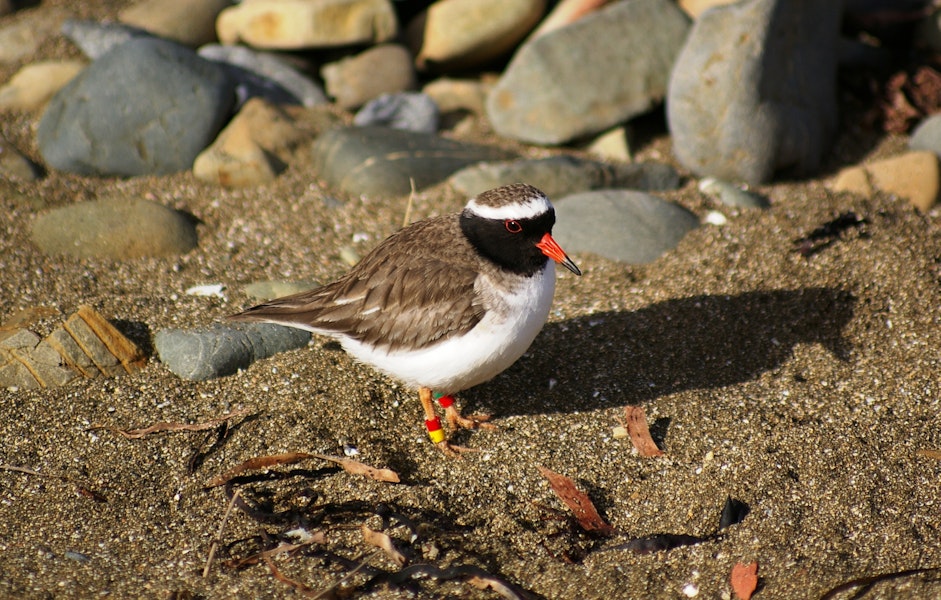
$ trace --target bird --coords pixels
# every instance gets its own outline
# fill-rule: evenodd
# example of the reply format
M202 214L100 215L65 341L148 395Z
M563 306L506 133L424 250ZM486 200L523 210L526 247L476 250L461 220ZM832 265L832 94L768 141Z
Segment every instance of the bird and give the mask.
M469 449L451 444L433 407L436 396L452 430L492 428L487 414L465 418L454 404L454 394L489 380L508 368L526 352L547 320L555 290L556 262L580 277L581 271L550 235L555 222L555 211L547 195L529 184L515 183L488 190L470 198L461 211L417 221L395 232L379 244L341 278L322 287L274 299L228 317L233 321L266 322L302 329L333 338L355 359L418 391L430 440L444 453L454 457Z

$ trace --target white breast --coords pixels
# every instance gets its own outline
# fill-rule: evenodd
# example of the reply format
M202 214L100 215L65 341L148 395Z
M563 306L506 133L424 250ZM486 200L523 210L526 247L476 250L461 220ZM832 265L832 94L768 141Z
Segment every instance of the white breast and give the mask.
M550 260L543 272L527 278L518 278L510 288L501 287L482 276L476 286L484 295L487 312L481 322L464 335L455 336L424 349L410 351L401 349L391 352L374 348L354 340L341 339L342 346L353 356L411 387L427 387L437 392L449 394L463 390L491 379L514 363L529 347L547 320L555 289L555 264Z

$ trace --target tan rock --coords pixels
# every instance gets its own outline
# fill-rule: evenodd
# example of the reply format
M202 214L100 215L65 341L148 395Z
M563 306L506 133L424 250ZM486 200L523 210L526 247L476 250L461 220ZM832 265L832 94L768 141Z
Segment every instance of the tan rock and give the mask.
M76 60L51 60L32 63L23 67L11 78L7 84L0 88L0 110L17 110L32 111L43 107L50 98L63 87L86 66L84 62Z
M34 53L45 40L57 34L64 19L69 16L66 11L58 9L40 11L34 11L27 14L23 17L0 25L0 63L11 63L22 59Z
M304 136L290 117L283 111L259 98L249 100L217 138L212 145L197 156L193 166L194 175L198 178L226 187L243 187L262 184L272 180L285 168L288 157L287 152Z
M419 69L459 69L478 65L509 52L532 30L543 16L546 6L546 0L439 0L413 19L407 28L406 41L410 48L416 55L416 64Z
M488 83L480 79L461 79L441 78L427 83L421 91L433 99L442 113L465 110L475 114L484 114L486 96L492 86L492 81Z
M831 188L837 191L848 191L869 196L877 190L905 198L921 211L928 211L937 202L941 188L941 172L937 156L931 151L914 151L864 165L846 168L839 172L835 178Z
M631 162L631 157L628 132L626 126L619 126L602 133L589 143L586 148L588 152L597 157L607 160L625 162Z
M357 55L324 65L321 72L327 94L335 100L336 104L345 109L355 109L384 93L394 93L411 90L416 86L416 78L411 55L405 47L394 44L383 44L369 49Z
M378 43L392 39L398 32L398 22L390 0L247 0L221 12L216 22L216 31L221 44L234 44L240 41L257 48L280 49L321 48L353 44Z
M212 42L216 40L215 21L221 11L233 3L229 0L145 0L122 10L119 14L119 21L143 29L160 36L175 40L185 45L196 47Z
M706 10L715 6L720 6L730 4L739 0L679 0L678 4L691 18L695 19Z

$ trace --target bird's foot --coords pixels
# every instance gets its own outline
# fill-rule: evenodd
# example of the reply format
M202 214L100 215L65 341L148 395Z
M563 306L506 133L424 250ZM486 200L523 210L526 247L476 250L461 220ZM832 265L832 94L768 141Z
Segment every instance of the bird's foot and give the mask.
M457 408L452 405L445 408L445 415L450 427L452 431L460 429L496 429L498 427L488 422L491 418L491 415L485 414L478 414L466 416L461 415Z
M436 443L436 447L443 453L450 458L462 458L464 453L469 453L480 452L481 450L453 444L446 440L444 440Z

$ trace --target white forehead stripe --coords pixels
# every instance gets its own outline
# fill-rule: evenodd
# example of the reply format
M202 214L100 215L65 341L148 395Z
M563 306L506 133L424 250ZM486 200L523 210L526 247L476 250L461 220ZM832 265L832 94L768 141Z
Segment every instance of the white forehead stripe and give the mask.
M534 218L544 214L552 209L552 205L544 195L529 196L507 205L496 207L478 204L475 197L469 201L465 208L477 215L484 218L497 220Z

